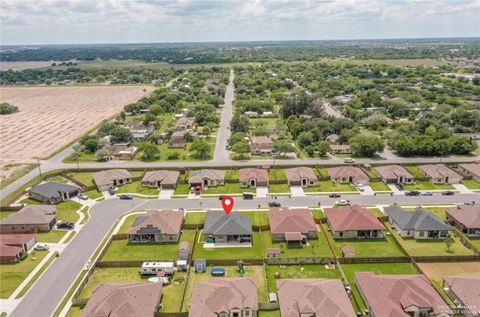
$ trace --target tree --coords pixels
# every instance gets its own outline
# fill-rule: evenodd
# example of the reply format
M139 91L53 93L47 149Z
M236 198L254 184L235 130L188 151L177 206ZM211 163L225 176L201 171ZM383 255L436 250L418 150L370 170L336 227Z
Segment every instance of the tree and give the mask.
M244 116L243 116L238 113L236 113L232 118L230 124L232 133L237 132L243 132L248 133L249 129L249 124L248 119Z
M379 137L372 135L358 134L360 135L355 136L349 140L353 156L368 157L373 157L377 153L381 153L384 149L384 145L383 141Z
M295 148L292 144L285 140L277 140L273 142L273 146L274 150L278 152L281 156L283 152L284 156L285 155L290 152L295 152Z
M95 155L98 161L99 160L100 160L104 158L109 156L109 152L105 149L101 148L103 149L99 149L95 154Z
M0 115L3 115L15 113L19 111L19 108L16 106L6 103L0 103Z
M196 158L197 159L203 159L201 160L208 159L210 156L210 151L211 147L210 145L205 139L201 138L196 138L192 143L189 148L189 150L193 152L192 157Z
M117 126L111 130L110 133L110 137L111 135L110 141L112 144L117 143L125 143L129 142L133 140L133 137L131 133L127 128L121 126Z
M148 144L143 147L143 153L142 158L141 156L142 161L153 161L158 160L160 153L159 149L154 145L152 144Z
M103 137L109 135L114 128L118 126L113 122L105 122L101 124L97 132L97 135L101 137Z
M155 104L150 107L150 113L156 116L164 113L165 112L163 108L159 104Z
M97 151L99 144L98 140L96 139L89 139L84 143L85 151L88 153L94 153Z
M246 140L248 137L246 133L242 132L236 132L231 135L229 141L230 146L234 146L232 145L238 142Z
M236 142L231 148L231 149L233 152L238 154L240 158L244 158L246 155L246 154L250 153L250 146L248 142L243 140L242 141Z
M122 111L120 114L120 116L123 122L124 121L126 120L126 115L125 111Z
M143 119L143 123L145 126L149 125L150 122L155 122L156 120L156 116L150 113L146 113L148 114L145 114Z
M329 152L330 148L330 142L326 141L321 141L319 142L318 143L317 150L319 154L320 157L325 157L328 152Z

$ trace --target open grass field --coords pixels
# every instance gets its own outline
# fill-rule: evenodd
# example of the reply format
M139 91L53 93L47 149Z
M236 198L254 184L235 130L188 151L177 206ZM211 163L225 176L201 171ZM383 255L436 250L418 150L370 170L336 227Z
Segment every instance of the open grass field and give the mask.
M256 281L257 287L257 294L259 302L267 303L267 289L265 279L265 274L264 270L262 266L248 266L248 265L244 267L245 269L244 277L254 277ZM208 267L206 273L196 273L191 269L189 278L185 292L185 300L181 311L189 311L189 306L190 300L195 284L208 281L211 278L210 271L212 267ZM226 271L226 277L240 277L240 274L236 270L236 266L223 266Z
M122 106L136 101L153 90L153 86L92 86L88 87L1 87L0 102L6 102L19 107L20 112L9 115L4 115L0 123L0 142L2 146L0 150L0 157L7 159L16 159L21 160L46 157L79 137L96 126L102 121L111 117L122 110Z
M356 188L350 184L342 184L328 180L324 181L318 181L316 186L305 187L303 188L304 192L357 192Z
M174 260L178 258L178 243L148 244L129 244L127 239L123 240L113 240L104 256L103 255L102 261L119 261L140 260L144 261L151 260ZM190 246L193 246L195 235L195 230L183 230L179 242L188 241Z
M21 177L25 175L35 168L37 166L34 164L24 164L6 163L2 164L0 158L0 166L3 168L0 168L0 189L4 188Z
M153 195L158 196L159 192L159 189L155 188L148 187L142 186L141 182L139 181L134 181L132 182L121 186L120 185L116 191L117 194L126 193L138 194L147 195Z
M0 264L0 298L8 298L15 290L25 279L31 272L42 260L49 252L43 251L33 251L23 260L17 263L11 264Z
M3 71L11 70L18 71L28 69L35 69L40 68L47 67L51 66L52 62L53 61L19 61L11 62L3 61L0 65L0 70Z

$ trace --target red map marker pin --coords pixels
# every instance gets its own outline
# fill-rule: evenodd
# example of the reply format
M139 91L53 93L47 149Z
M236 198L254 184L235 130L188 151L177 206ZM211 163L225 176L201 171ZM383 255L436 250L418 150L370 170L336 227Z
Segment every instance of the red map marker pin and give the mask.
M222 200L222 206L226 215L229 215L233 207L234 203L234 201L232 197L230 196L224 196Z

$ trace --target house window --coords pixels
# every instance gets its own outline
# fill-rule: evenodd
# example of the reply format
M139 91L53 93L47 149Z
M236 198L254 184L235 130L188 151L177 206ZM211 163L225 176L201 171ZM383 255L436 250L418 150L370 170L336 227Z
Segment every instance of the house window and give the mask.
M425 233L424 231L420 231L419 234L420 237L424 237Z
M339 235L341 237L343 237L343 232L340 232Z
M240 316L239 312L233 312L232 315L232 317L240 317Z
M245 310L243 315L245 316L243 317L250 317L251 313L250 315L250 310Z

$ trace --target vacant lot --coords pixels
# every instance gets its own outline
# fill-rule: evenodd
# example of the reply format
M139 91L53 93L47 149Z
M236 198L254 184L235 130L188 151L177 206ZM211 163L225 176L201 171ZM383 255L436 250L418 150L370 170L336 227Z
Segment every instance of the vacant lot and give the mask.
M102 121L111 117L122 110L123 105L136 101L150 92L154 88L149 86L97 86L93 87L29 87L17 88L9 87L0 89L0 102L6 102L19 107L20 111L14 114L2 116L0 123L0 156L4 161L19 160L26 160L38 157L46 157L63 146L67 145L83 134L97 125Z

